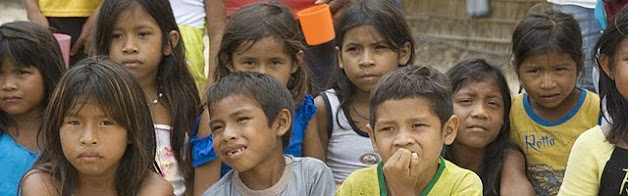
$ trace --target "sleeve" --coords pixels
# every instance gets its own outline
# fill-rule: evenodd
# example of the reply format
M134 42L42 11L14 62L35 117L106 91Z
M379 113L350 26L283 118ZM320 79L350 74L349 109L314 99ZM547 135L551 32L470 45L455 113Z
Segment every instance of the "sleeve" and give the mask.
M310 120L315 114L317 110L313 97L309 94L307 94L303 99L300 106L299 105L299 110L304 110L301 112L297 112L302 115L299 119L304 121L301 123L307 124Z
M469 172L460 182L457 188L453 193L452 195L467 196L482 196L483 194L483 185L481 180L475 173L471 172Z
M203 138L198 138L197 136L198 128L198 124L200 120L200 117L198 117L195 123L194 128L191 133L191 137L189 142L192 147L192 156L193 160L192 163L193 167L197 167L209 162L217 158L217 155L214 148L213 149L213 144L212 140L213 136L211 134Z
M599 168L595 167L596 163L595 155L592 151L598 144L594 141L596 137L592 135L593 131L602 131L592 129L580 135L573 145L571 152L569 156L564 177L558 195L572 195L576 196L587 195L597 195L599 188ZM595 128L599 128L597 125Z
M352 188L353 190L352 183L352 177L350 174L345 180L336 191L336 196L348 196L352 195Z
M325 165L322 161L312 159L311 168L317 168L310 171L315 171L312 173L313 179L312 177L311 187L309 190L309 195L317 196L322 195L320 196L325 196L329 195L330 196L334 195L335 189L335 184L332 172L330 168Z

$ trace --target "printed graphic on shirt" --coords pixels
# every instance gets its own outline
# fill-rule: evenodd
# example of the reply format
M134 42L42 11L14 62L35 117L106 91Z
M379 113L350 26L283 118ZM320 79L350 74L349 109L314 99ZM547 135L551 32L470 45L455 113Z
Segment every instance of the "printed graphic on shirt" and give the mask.
M534 187L536 195L557 195L559 191L561 185L565 170L556 170L548 165L543 164L528 166L528 174L531 180Z
M628 196L628 150L619 148L615 148L609 160L604 168L600 182L600 187L598 195L617 195Z
M375 154L371 153L367 153L360 156L360 162L364 164L373 165L379 163L380 161L379 157Z

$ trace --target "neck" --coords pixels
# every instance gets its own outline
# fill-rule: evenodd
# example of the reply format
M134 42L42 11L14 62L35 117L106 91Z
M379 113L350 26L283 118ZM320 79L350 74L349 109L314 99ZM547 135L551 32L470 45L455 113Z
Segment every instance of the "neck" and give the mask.
M427 186L430 182L435 176L439 166L440 160L441 159L437 159L438 161L437 163L430 167L429 168L424 174L420 174L420 176L424 176L425 177L420 177L415 185L414 189L415 193L421 193Z
M485 153L486 153L484 148L473 148L466 146L454 143L452 147L454 153L454 157L457 165L463 168L469 169L473 171L478 175L482 172L484 164Z
M14 124L10 127L7 128L10 130L4 130L10 132L13 136L18 136L21 134L30 135L38 133L39 128L40 129L42 121L41 122L42 115L42 111L41 106L37 106L37 107L23 114L17 115L13 115L9 117Z
M145 80L141 80L140 83L145 94L147 99L148 99L147 102L149 103L158 98L159 89L158 88L159 85L156 79L147 79Z
M117 190L115 184L115 178L117 169L115 170L109 170L113 172L108 172L104 173L104 176L90 176L86 175L78 174L78 184L76 188L75 194L80 195L117 195Z
M271 187L279 181L282 177L285 166L285 159L281 150L283 148L276 148L276 150L269 153L273 153L270 157L253 168L249 170L239 173L241 179L245 185L249 188L253 190L260 190L267 189Z
M370 100L370 92L367 92L356 89L351 98L351 103L357 106L368 105Z

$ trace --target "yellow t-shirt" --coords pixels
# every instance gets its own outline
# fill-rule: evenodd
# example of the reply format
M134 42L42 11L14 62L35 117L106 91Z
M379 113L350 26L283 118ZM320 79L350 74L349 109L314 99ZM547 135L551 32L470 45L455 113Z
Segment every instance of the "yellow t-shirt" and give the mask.
M510 114L511 132L510 138L512 142L518 145L522 148L527 160L527 173L529 177L537 195L556 195L561 185L568 157L572 147L575 141L581 133L597 125L600 118L600 101L597 95L586 90L580 88L581 93L578 102L571 112L557 121L551 122L542 119L532 110L527 93L520 94L514 97Z
M421 195L448 195L481 196L483 187L480 178L473 172L469 170L461 168L454 164L446 160L441 157L438 169L434 177L423 191ZM383 196L388 195L382 170L383 162L380 162L377 167L370 167L357 170L350 174L336 192L336 196L375 196L379 195Z
M39 0L38 4L41 12L44 16L49 17L89 17L92 13L100 4L102 0Z

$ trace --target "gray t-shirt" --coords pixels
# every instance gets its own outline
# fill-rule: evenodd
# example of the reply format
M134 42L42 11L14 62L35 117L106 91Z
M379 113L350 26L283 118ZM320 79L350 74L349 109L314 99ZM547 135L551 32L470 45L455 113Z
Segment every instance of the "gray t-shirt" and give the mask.
M335 185L332 172L323 162L317 159L306 157L299 157L285 156L286 162L286 166L282 175L278 182L268 189L260 190L251 190L245 185L239 177L239 173L235 170L231 170L216 183L203 193L204 196L224 195L235 196L246 195L275 196L273 195L290 196L299 195L305 196L309 195L316 196L330 196L334 195L335 189Z

